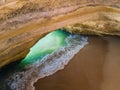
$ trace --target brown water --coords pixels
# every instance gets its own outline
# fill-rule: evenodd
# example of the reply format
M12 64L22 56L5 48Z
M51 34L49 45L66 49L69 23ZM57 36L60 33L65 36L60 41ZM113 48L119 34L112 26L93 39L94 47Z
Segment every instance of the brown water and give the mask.
M78 53L69 63L63 70L59 71L53 75L46 77L42 79L38 80L38 82L34 84L36 88L36 90L120 90L120 37L99 37L91 36L93 37L89 37L89 44Z

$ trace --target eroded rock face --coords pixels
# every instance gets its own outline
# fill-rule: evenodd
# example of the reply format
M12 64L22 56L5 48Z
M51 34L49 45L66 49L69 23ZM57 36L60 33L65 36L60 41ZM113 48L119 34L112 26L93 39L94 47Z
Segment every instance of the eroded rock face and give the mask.
M11 65L14 67L7 67L10 69L5 70L2 72L0 72L0 90L34 90L33 84L39 79L53 74L59 70L63 69L66 64L67 66L67 64L74 56L76 54L88 43L87 41L87 37L77 34L71 34L67 32L65 32L61 30L57 30L50 33L40 40L31 48L29 53L27 54L26 58L21 61L17 64L15 65ZM41 44L42 42L42 46ZM42 47L42 51L41 49ZM50 46L52 47L49 47Z
M3 5L0 6L0 52L1 50L0 57L0 68L10 63L25 57L25 55L29 52L29 48L34 45L36 41L37 41L47 33L62 27L67 30L73 33L94 34L101 35L105 34L110 35L120 35L120 29L119 31L120 23L120 1L118 0L15 0L11 0L10 3ZM4 0L3 3L5 2Z

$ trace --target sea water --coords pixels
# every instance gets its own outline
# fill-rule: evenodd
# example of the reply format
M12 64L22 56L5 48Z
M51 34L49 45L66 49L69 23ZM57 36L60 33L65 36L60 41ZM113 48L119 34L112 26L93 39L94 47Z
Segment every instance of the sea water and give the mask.
M31 47L30 51L24 59L17 65L14 70L10 72L9 76L2 78L0 82L0 90L34 90L33 83L37 81L37 80L46 76L52 75L53 74L59 70L64 68L64 66L68 64L68 63L74 56L76 54L88 43L87 40L88 38L85 36L80 35L76 34L72 34L67 32L60 29L55 31L54 31L50 33L41 39L32 47Z

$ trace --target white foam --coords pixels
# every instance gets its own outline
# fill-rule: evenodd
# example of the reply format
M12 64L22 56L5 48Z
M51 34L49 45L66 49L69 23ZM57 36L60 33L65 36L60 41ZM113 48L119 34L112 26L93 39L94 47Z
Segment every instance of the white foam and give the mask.
M85 37L78 35L73 35L69 36L66 40L66 41L68 45L59 49L43 58L41 62L41 60L39 60L27 68L28 69L24 71L20 71L13 74L6 80L6 84L10 90L34 90L33 84L38 80L38 79L43 78L46 76L52 75L53 74L59 70L63 69L65 65L67 65L70 60L74 57L74 55L78 53L80 49L81 49L88 43L87 41L87 37Z

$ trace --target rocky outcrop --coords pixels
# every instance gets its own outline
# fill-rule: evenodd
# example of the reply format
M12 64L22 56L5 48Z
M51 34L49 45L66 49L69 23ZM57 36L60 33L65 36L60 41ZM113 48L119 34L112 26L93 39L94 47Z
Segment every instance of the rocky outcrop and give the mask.
M69 32L76 33L88 34L97 35L105 35L103 34L111 35L115 35L120 36L120 1L118 0L16 0L12 0L8 3L0 6L0 68L10 63L25 57L25 55L29 52L29 48L37 41L47 33L57 29L62 28L69 31Z

